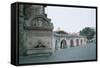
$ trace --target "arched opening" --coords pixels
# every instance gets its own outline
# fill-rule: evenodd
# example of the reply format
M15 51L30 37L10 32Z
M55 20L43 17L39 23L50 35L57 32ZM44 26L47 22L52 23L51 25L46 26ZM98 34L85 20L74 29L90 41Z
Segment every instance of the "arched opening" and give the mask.
M76 45L79 46L79 39L76 39Z
M81 38L81 46L83 44L83 40Z
M74 42L71 38L70 42L70 46L73 47L74 47Z
M67 42L66 44L66 40L63 39L61 42L61 44L60 48L66 48Z

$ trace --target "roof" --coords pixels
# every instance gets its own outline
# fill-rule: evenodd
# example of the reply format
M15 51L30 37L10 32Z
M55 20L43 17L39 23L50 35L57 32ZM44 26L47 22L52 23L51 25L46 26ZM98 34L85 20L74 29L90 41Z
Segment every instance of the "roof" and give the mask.
M66 32L61 30L59 31L55 31L55 33L60 34L69 34Z
M62 33L57 32L59 33L55 32L53 34L54 36L61 37L73 37L76 38L74 37L81 38L86 38L83 36L74 34L64 33L60 31Z

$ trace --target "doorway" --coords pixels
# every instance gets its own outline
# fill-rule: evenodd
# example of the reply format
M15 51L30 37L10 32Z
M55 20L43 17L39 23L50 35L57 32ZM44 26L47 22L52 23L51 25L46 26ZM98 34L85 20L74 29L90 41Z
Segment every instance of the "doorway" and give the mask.
M66 48L67 47L66 44L67 46L66 40L63 39L61 42L61 44L60 48Z

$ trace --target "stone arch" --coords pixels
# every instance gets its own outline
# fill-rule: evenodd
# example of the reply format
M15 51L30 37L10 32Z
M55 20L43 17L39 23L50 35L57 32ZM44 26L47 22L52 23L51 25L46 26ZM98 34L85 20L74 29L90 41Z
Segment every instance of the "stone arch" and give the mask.
M83 40L81 38L81 46L83 44Z
M79 39L76 39L76 45L79 46Z
M73 47L74 47L74 40L72 38L70 41L70 46Z
M62 41L61 39L60 48L65 48L67 44L65 39L63 39Z

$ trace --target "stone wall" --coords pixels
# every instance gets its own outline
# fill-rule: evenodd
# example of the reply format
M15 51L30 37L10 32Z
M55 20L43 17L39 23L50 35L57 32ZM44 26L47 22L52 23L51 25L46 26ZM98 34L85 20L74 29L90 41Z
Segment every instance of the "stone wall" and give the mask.
M56 50L64 48L68 48L77 46L81 46L86 45L87 41L87 39L85 37L79 36L65 35L67 34L62 35L64 34L55 34L54 32L54 34L53 37L54 35L53 40L54 40L53 45L56 47L54 49ZM63 43L63 39L64 40L65 40L63 45L62 41ZM61 48L61 46L62 46L62 47Z
M52 33L53 28L53 24L51 23L51 19L47 18L47 17L44 10L46 8L42 5L23 5L23 4L19 6L19 51L20 55L25 55L36 54L40 54L40 53L42 54L47 53L51 53L49 54L53 53L52 37L53 35L52 36L53 31Z

